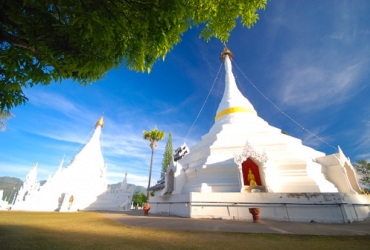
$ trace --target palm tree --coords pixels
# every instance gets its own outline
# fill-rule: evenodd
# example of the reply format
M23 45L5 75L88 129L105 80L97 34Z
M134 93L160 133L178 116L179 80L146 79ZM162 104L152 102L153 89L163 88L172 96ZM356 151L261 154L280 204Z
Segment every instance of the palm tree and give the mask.
M0 124L1 130L5 130L6 128L6 126L4 122L10 118L10 117L15 116L8 110L4 110L0 111Z
M165 135L164 131L158 131L156 127L151 131L143 131L143 135L144 139L150 141L150 146L152 151L150 165L149 178L148 182L147 195L147 201L149 201L149 191L151 179L152 169L152 165L154 153L154 151L157 147L157 142L163 139L164 139Z

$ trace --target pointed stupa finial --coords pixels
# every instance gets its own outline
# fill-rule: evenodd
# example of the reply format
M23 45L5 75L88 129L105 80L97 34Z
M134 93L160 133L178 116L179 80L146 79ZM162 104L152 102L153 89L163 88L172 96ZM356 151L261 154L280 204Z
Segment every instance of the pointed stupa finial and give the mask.
M236 84L235 78L232 72L232 67L231 60L233 55L229 49L225 45L222 53L221 54L221 59L224 63L225 67L225 87L223 97L219 105L218 109L216 113L215 122L224 120L229 122L229 119L219 119L231 115L231 116L250 114L257 115L257 113L253 106L246 97L245 98L238 88Z
M96 129L99 125L102 129L104 126L104 113L96 123L95 127Z
M234 55L227 47L225 42L224 45L224 49L222 53L221 54L221 61L224 62L225 60L226 55L228 55L231 61L233 59Z

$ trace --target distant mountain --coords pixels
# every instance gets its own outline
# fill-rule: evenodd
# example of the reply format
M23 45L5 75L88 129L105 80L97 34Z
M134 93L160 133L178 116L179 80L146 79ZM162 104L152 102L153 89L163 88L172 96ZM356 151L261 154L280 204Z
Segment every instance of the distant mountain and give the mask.
M12 177L0 177L0 190L4 190L3 196L3 200L6 200L10 202L13 201L14 196L18 190L19 190L23 183L23 182L21 179Z
M145 188L141 186L137 186L134 184L129 184L128 182L127 187L127 192L134 193L138 191L139 192L141 192L145 194L146 192L146 188ZM115 184L111 184L107 185L110 186L112 191L113 191L119 188L121 184L121 182Z
M0 190L4 190L3 199L4 201L5 199L10 202L14 200L14 196L23 184L23 182L21 179L12 177L0 177ZM137 191L141 192L145 194L146 194L146 188L145 188L141 186L137 186L134 184L129 184L128 182L127 187L127 192L134 193ZM121 184L121 182L114 184L107 185L111 186L111 190L115 190L118 189ZM42 180L38 182L40 182L41 186L46 182L46 180Z

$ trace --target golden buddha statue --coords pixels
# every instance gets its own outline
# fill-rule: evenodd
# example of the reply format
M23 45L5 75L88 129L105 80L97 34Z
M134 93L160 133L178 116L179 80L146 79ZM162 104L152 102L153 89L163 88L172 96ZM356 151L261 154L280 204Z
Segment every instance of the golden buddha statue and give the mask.
M73 195L72 195L69 200L69 209L71 207L74 200L74 199Z
M249 186L258 186L255 180L255 178L254 174L253 174L251 169L249 169L248 178L249 184L250 182Z

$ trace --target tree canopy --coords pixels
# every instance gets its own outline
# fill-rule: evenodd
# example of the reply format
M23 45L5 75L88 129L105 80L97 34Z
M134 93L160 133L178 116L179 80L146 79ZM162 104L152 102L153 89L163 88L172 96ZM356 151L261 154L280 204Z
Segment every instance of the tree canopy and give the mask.
M115 0L101 0L97 1L89 0L0 0L0 110L10 109L27 101L22 89L38 84L47 85L52 81L60 81L64 79L71 79L85 85L101 79L111 68L123 65L132 70L149 72L155 61L159 58L164 59L166 55L175 45L181 41L181 35L189 28L200 25L205 25L200 35L207 41L212 37L217 38L226 43L231 31L236 26L236 19L240 17L241 23L249 28L258 20L257 10L266 8L267 0Z
M133 196L132 201L133 201L133 205L136 207L137 206L141 206L146 202L147 198L144 193L137 191L136 191Z
M10 117L15 116L8 110L0 110L0 128L1 128L0 130L6 130L6 128L5 121L9 119Z
M357 160L357 164L353 164L357 172L361 177L361 179L360 180L363 185L368 187L369 189L370 185L370 163L369 163L365 160Z
M157 147L157 142L163 139L164 139L165 135L164 131L157 131L159 130L155 127L153 130L149 131L143 131L143 136L144 140L150 141L150 146L153 152Z

